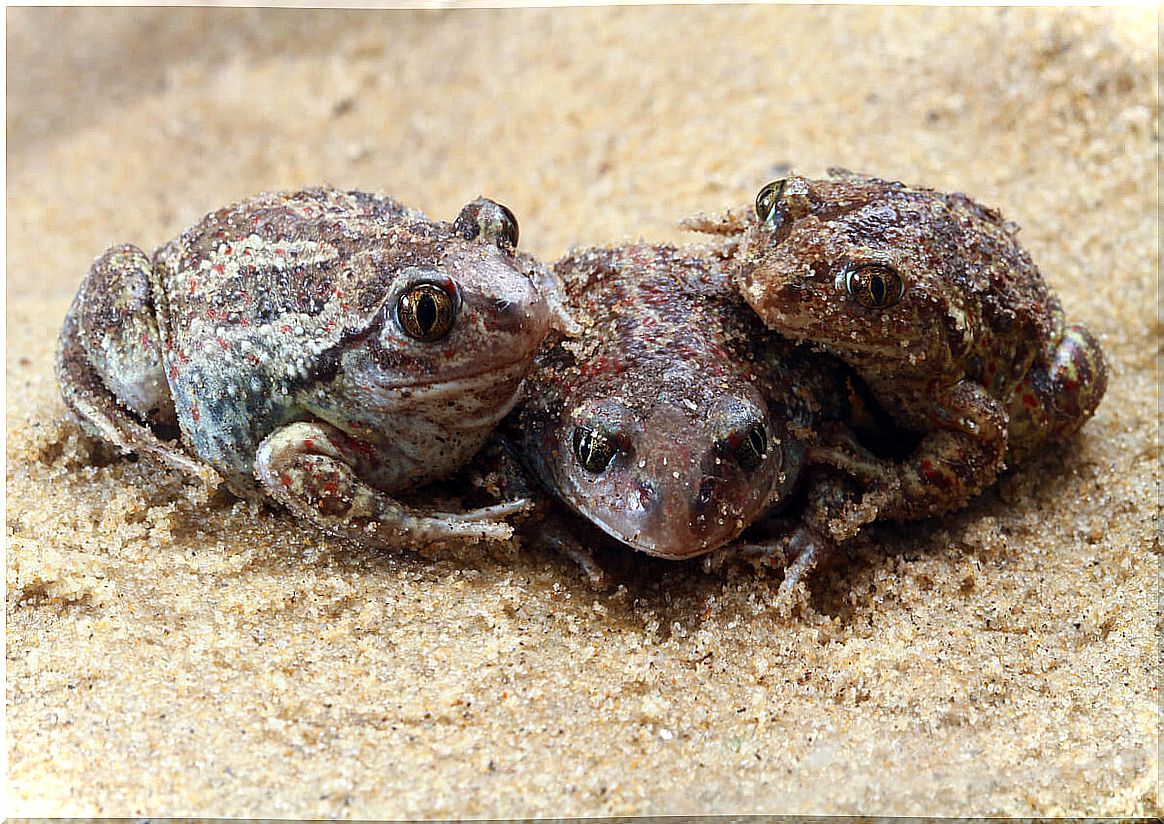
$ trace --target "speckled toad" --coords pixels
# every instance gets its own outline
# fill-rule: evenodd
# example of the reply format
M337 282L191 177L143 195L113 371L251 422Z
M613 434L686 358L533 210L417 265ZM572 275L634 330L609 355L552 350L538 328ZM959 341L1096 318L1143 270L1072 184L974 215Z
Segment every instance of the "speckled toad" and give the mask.
M431 221L387 196L320 188L259 196L219 210L150 256L129 244L112 248L97 260L82 284L60 334L57 369L63 397L88 430L128 451L150 454L243 496L268 495L323 529L374 545L410 546L508 537L504 516L524 506L521 500L464 513L422 511L401 505L391 494L452 473L474 454L514 402L528 365L552 320L554 302L546 270L515 249L519 229L509 209L483 198L466 205L453 224Z

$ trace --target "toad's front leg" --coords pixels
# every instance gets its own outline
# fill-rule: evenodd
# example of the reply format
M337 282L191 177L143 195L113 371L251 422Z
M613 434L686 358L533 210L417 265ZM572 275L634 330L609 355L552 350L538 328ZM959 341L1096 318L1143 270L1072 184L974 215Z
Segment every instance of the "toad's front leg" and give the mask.
M417 549L511 538L514 529L503 519L526 509L529 503L523 499L462 513L425 511L402 504L362 480L361 466L369 462L367 447L329 424L313 421L291 423L275 431L260 443L255 462L255 475L271 496L296 514L324 530L361 543L384 547Z
M927 434L901 468L901 499L882 507L881 516L897 520L909 520L943 514L962 506L994 482L1003 469L1008 442L1008 419L1004 408L979 383L964 379L951 386L934 388L934 408L938 417L935 429Z
M943 514L960 507L992 483L1003 468L1007 445L1007 415L998 402L980 385L967 379L953 385L933 387L929 397L933 411L932 429L923 437L909 457L899 464L876 458L846 445L823 443L813 447L811 461L833 466L862 481L866 490L860 505L847 507L843 529L837 521L832 528L833 537L849 537L862 526L877 519L910 520Z
M730 562L745 562L756 566L783 570L784 577L778 592L779 601L789 603L795 590L800 581L807 581L816 570L833 564L840 558L839 541L832 536L833 525L860 496L861 485L854 479L824 467L812 467L805 482L804 507L796 517L777 516L770 524L771 532L765 539L737 542L704 557L704 569L710 571Z

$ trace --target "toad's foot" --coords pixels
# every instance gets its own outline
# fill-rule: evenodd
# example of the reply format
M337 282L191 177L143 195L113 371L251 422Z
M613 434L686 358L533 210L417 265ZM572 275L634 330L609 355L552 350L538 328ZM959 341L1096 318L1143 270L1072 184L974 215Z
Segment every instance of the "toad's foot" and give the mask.
M742 235L756 219L754 212L750 209L742 209L734 208L717 214L700 213L684 219L679 222L679 226L684 230L706 234L729 236Z
M608 591L616 585L611 575L601 567L592 551L576 535L560 505L548 496L528 475L517 456L517 444L503 433L494 433L476 457L470 470L474 485L494 497L516 498L529 501L529 516L523 520L517 530L523 545L544 548L562 555L572 562L584 573L591 588L597 591Z
M850 479L844 482L838 477L816 472L809 486L810 520L834 540L843 541L852 537L864 526L882 517L885 511L896 506L902 495L902 474L900 465L876 456L862 446L847 426L830 426L826 424L821 427L819 441L810 447L809 460L812 464L832 467Z
M364 544L395 548L430 548L490 540L504 540L511 537L514 529L503 519L527 509L530 503L523 499L461 513L424 511L403 505L360 479L355 468L361 458L348 450L352 440L332 426L319 422L295 422L275 431L262 442L255 459L255 475L271 496L297 515L330 532Z
M786 566L784 577L778 591L778 601L786 603L790 602L798 585L827 558L834 558L837 550L836 544L822 534L805 525L801 525L794 534L786 551L791 560Z
M703 557L703 567L705 571L716 571L730 563L743 562L756 567L783 569L784 577L778 590L777 599L779 604L791 604L796 588L802 581L806 583L810 575L822 562L837 557L837 545L821 530L801 522L794 530L790 539L786 536L776 537L769 541L735 543Z
M538 543L554 550L572 562L583 572L591 589L602 592L611 590L615 584L614 579L598 562L592 550L583 545L580 540L561 525L561 529L546 529L547 523L550 519L544 519L540 525L544 530L537 536Z

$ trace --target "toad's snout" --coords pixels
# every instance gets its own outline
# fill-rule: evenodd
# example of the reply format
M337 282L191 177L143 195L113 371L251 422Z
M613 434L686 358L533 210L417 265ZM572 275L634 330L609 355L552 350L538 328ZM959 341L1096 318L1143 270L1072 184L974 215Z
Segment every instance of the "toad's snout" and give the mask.
M548 332L550 324L550 309L546 299L528 275L498 261L498 265L481 267L480 278L462 284L462 293L466 304L485 332L499 338L497 352L508 351L515 355L531 354Z
M579 490L587 501L586 514L607 532L635 549L649 554L672 559L689 558L715 549L733 539L757 514L764 501L763 486L725 464L722 441L705 432L701 422L676 409L665 408L647 418L642 429L608 434L608 440L619 440L622 450L600 471L580 469Z

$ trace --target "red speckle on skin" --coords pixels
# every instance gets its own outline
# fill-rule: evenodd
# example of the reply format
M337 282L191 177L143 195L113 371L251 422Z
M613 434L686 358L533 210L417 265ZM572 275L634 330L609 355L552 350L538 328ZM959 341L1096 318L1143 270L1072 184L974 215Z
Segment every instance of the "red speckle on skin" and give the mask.
M229 350L229 344L221 337L215 337L220 346L225 350Z
M1079 382L1076 380L1067 378L1063 380L1063 389L1067 392L1075 392L1079 386Z
M261 362L258 356L252 353L245 356L245 361L252 366L256 366Z
M140 344L144 347L148 347L150 344L150 339L148 333L143 332L140 336Z
M337 491L338 487L335 481L329 481L322 486L322 491L326 494L334 495Z
M935 467L929 460L923 460L921 464L922 468L922 473L927 482L937 487L944 489L950 489L954 484L955 480L948 471L941 467Z
M293 483L292 478L286 474L282 474L280 477L280 481L284 487L289 489Z
M290 334L292 330L289 325L284 324L280 326L280 332L284 334Z
M211 269L218 274L224 274L224 264L214 264Z
M1028 393L1023 395L1023 404L1028 408L1033 410L1039 405L1033 394Z
M286 252L284 248L280 247L276 247L274 254L277 256L285 256Z
M315 443L313 439L308 438L303 440L303 448L310 450L315 450Z
M200 410L197 404L191 405L191 415L192 419L196 422L200 422Z
M344 452L366 460L371 460L375 458L376 454L376 450L374 446L360 439L349 436L343 436L342 440L337 444Z
M169 376L171 380L176 380L179 375L179 371L177 365L171 365L169 372Z
M189 359L187 353L183 350L179 350L178 354L178 358L180 363L187 363Z
M224 250L224 254L229 255L233 253L232 247L228 245L229 246L226 246Z
M623 371L625 367L623 363L612 358L596 358L581 365L579 370L582 377L587 378L598 374L611 373L617 374Z
M196 292L198 282L196 278L191 278L189 282L188 290L189 294L194 294L195 290Z

